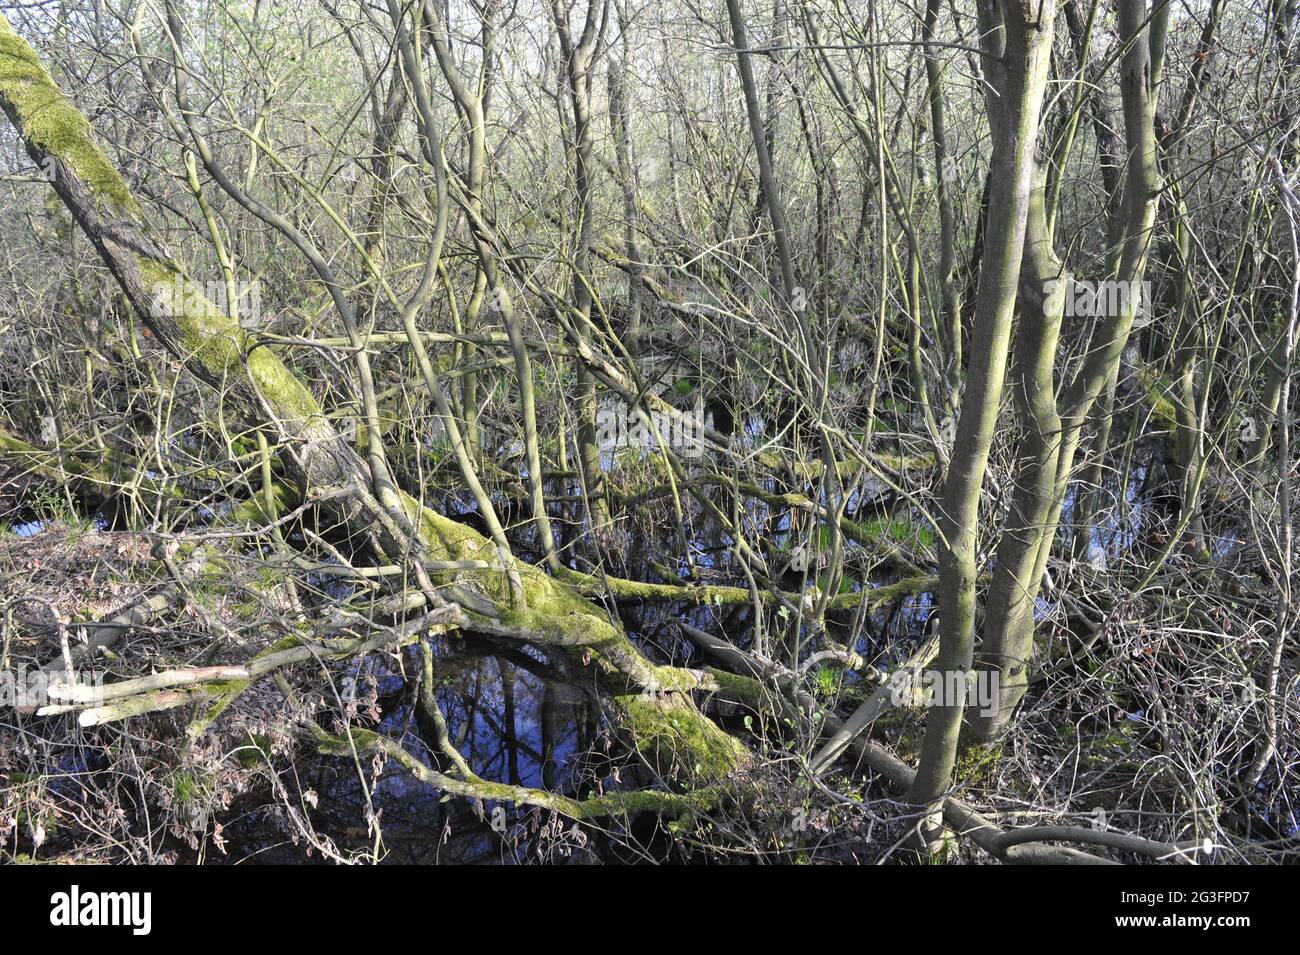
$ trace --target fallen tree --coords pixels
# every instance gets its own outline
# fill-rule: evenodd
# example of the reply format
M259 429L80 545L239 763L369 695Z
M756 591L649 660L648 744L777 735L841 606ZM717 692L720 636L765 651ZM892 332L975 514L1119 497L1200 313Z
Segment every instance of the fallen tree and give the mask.
M57 87L31 46L0 16L0 104L36 163L116 278L138 318L192 374L222 392L236 413L267 433L305 500L316 500L333 519L388 560L409 559L427 602L458 605L455 622L542 645L590 673L618 724L635 745L656 749L660 764L714 780L745 764L746 749L700 712L689 694L699 683L690 671L658 666L647 660L610 617L571 588L528 564L502 565L498 549L479 533L424 506L376 473L331 423L316 399L270 349L259 344L234 319L209 302L152 232L141 207L124 180L95 141L89 122ZM427 573L427 562L488 562L486 569ZM510 586L512 574L522 582L522 606Z

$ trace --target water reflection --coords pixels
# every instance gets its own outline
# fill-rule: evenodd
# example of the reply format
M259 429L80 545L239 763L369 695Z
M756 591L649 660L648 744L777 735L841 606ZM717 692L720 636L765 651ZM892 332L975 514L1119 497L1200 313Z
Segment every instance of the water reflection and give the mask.
M584 795L583 787L600 786L603 768L590 760L601 728L596 702L562 681L540 654L468 638L435 641L435 696L447 722L450 739L475 772L486 780ZM562 830L544 831L551 814L525 807L447 798L390 761L370 791L369 803L380 822L384 863L515 862L540 851L552 861L585 861L591 852ZM347 701L375 692L381 713L377 726L362 714L358 721L398 740L421 761L446 772L446 759L435 751L432 734L423 732L415 698L418 650L412 647L399 659L369 655L339 681L340 695ZM317 807L309 813L313 828L345 850L369 850L374 838L366 829L367 799L355 766L347 759L300 760L305 785L318 793ZM242 814L224 828L230 862L281 862L302 859L302 846L268 838L271 830L284 830L287 821L281 807L263 806Z

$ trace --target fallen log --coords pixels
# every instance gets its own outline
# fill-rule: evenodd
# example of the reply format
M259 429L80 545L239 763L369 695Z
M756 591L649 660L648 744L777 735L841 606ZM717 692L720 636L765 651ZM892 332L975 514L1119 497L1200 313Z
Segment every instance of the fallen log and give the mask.
M720 777L748 762L748 751L698 710L688 692L678 688L669 670L650 663L605 612L545 573L517 561L502 567L493 543L468 527L431 510L391 485L380 488L365 461L336 430L313 395L272 352L243 330L238 321L209 302L153 232L124 179L96 143L89 122L60 91L30 45L0 15L0 104L32 157L113 274L139 318L194 376L218 389L235 413L274 439L283 464L307 494L318 488L349 488L352 493L323 500L320 506L334 519L394 563L413 553L418 560L488 562L492 569L440 573L431 599L465 600L534 639L589 672L610 697L616 722L633 738L671 746L668 758L675 765L701 768L705 776ZM518 605L509 578L517 573L522 582L524 605Z
M89 623L72 623L68 625L69 629L87 631L86 641L71 647L71 661L74 665L91 660L96 653L113 647L131 630L148 625L170 608L178 604L180 597L179 589L175 583L170 583L128 605L112 617L104 621ZM56 657L42 667L47 672L61 672L65 667L67 662L61 657Z

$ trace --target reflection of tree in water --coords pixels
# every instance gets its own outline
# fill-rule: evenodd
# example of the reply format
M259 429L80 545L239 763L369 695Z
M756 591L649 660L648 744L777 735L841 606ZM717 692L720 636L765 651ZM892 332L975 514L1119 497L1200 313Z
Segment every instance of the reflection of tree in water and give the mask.
M495 647L470 638L441 647L435 671L438 699L454 743L480 776L491 781L573 792L584 778L591 785L602 761L592 761L590 752L599 732L599 719L593 703L558 678L553 668L526 651ZM442 797L390 761L373 792L372 802L381 819L387 862L504 862L538 851L555 854L554 862L571 858L560 850L587 846L587 837L575 840L565 835L571 824L551 833L551 813L494 803L480 805ZM367 806L354 768L335 760L320 761L306 756L298 768L319 795L318 808L310 815L316 830L348 848L368 846L369 838L364 828ZM436 748L426 743L412 698L413 690L394 670L378 677L383 726L428 764L437 763ZM247 851L254 861L301 860L301 852L288 846L264 851L263 842L279 807L250 810L226 828L231 862ZM414 652L407 652L406 665L418 667Z

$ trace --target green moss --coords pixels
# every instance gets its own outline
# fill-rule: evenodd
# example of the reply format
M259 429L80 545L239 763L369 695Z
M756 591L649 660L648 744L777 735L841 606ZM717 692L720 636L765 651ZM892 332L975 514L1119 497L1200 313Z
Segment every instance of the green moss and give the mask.
M94 195L122 211L138 217L140 209L120 175L95 142L92 129L83 115L60 91L30 45L18 35L4 17L0 15L0 103L27 141L70 167Z
M461 579L473 578L502 611L502 624L546 636L548 643L561 646L592 648L602 644L626 643L626 638L603 610L586 600L570 586L529 565L516 563L524 592L525 607L512 605L508 581L501 569L458 573ZM411 518L418 523L432 559L448 561L476 560L499 563L499 555L494 545L472 528L423 507L412 498L404 495L403 504Z
M177 345L187 359L198 362L212 378L244 380L260 394L278 417L292 424L307 423L321 415L320 406L310 392L268 348L257 347L235 319L219 310L183 274L167 264L145 256L136 256L135 261L142 284L154 303L174 325L179 339Z
M1177 407L1171 398L1172 386L1169 382L1155 374L1146 365L1138 364L1135 369L1135 377L1151 409L1153 417L1163 430L1169 432L1170 440L1177 432Z
M257 390L281 418L296 418L300 421L307 422L321 415L320 405L308 389L288 370L274 353L265 348L256 348L247 357L248 376Z
M403 496L403 504L412 520L418 522L422 536L430 549L430 556L436 560L496 560L496 550L488 540L468 526L424 507L411 496Z
M262 610L262 605L260 601L255 598L250 598L242 601L234 607L234 613L239 620L246 622L252 621L260 617Z
M265 765L271 755L271 745L268 738L262 734L251 734L249 744L238 749L237 756L240 766L246 769L256 768Z
M607 576L597 577L562 568L561 578L589 595L602 596L608 594L623 600L678 601L700 606L725 606L748 605L753 601L753 594L746 588L722 585L709 585L699 586L687 583L654 583ZM769 591L761 591L759 597L766 604L776 604L776 597Z
M171 779L171 795L174 806L183 807L191 805L204 796L203 788L192 772L184 769L178 769L173 772Z
M460 580L475 579L502 610L501 623L540 635L542 643L567 652L576 665L593 668L598 679L613 692L622 727L629 730L639 750L666 756L665 762L679 771L689 772L698 766L704 777L721 777L748 758L745 748L698 711L685 693L661 698L627 692L636 688L686 689L687 677L679 670L651 665L603 610L583 598L572 586L526 564L516 564L524 590L526 607L512 606L505 574L498 570L459 573ZM403 503L420 528L434 560L498 560L495 546L472 528L429 510L408 496Z
M578 645L587 646L626 639L619 629L602 610L583 598L572 588L551 577L539 569L521 565L519 569L527 607L511 609L503 619L522 628L544 634L561 645Z
M984 788L993 782L993 777L1001 759L1004 744L999 742L991 745L973 743L963 744L958 756L954 771L954 778L959 786L970 788Z
M690 670L671 666L654 666L655 685L660 691L684 693L700 688L700 679L698 675Z
M252 497L241 502L232 509L230 522L238 524L242 523L265 524L271 522L274 518L266 513L263 498L259 493ZM294 494L282 484L275 483L272 491L278 513L282 515L293 507Z
M831 600L829 606L830 610L843 610L852 609L864 601L869 608L875 608L886 605L906 596L914 596L935 590L939 584L936 576L921 575L907 578L896 583L876 588L871 588L839 594Z
M188 356L198 359L210 373L217 375L229 372L240 362L247 345L243 331L236 320L224 314L203 296L182 273L167 264L145 256L136 256L136 262L141 281L156 311L172 319L181 335L180 344Z
M675 695L630 694L614 698L614 702L620 709L638 751L660 755L661 763L658 769L671 779L689 778L715 782L748 763L748 752L740 742L700 715L696 709Z
M614 816L631 816L644 812L660 814L673 812L678 816L670 826L675 831L681 831L693 817L694 812L702 812L714 807L718 801L718 794L710 789L699 789L681 795L657 790L646 790L623 792L614 792L592 797L577 803L582 818L590 819Z
M758 681L752 678L735 674L719 668L709 667L707 671L718 686L718 690L726 699L742 704L758 714L762 714L771 709L773 704L770 692Z
M202 713L192 720L186 729L186 736L193 741L203 734L237 698L252 684L253 680L245 679L232 679L223 681L214 681L204 685L204 694L210 701ZM290 635L280 639L260 652L254 657L255 661L299 645L298 635Z

